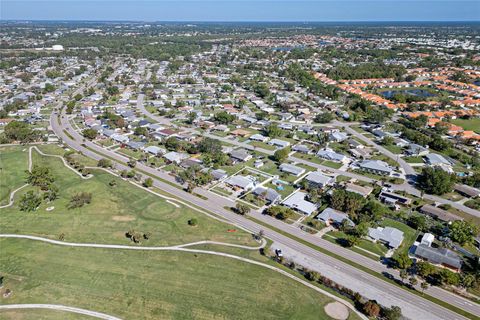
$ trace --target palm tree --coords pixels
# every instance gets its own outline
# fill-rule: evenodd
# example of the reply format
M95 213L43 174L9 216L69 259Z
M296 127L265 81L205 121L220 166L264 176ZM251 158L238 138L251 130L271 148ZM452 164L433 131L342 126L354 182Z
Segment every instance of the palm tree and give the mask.
M411 278L410 276L409 282L412 287L414 287L418 282L418 281L413 275Z
M429 284L425 281L424 280L421 284L422 294L423 294L425 290L429 287Z
M400 273L400 277L402 280L403 283L404 281L408 276L407 271L405 270L401 270Z

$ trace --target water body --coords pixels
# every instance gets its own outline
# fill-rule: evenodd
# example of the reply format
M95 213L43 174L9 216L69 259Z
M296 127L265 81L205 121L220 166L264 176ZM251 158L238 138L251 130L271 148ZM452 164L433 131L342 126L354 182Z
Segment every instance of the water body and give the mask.
M426 90L422 89L406 89L404 90L391 90L383 91L380 93L383 97L387 98L391 98L397 94L402 94L420 97L427 98L436 96L436 95Z

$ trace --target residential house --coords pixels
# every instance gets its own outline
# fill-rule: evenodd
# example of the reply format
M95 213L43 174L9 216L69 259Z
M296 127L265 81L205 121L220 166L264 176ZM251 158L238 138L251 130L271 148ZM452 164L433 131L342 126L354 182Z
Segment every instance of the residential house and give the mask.
M430 205L427 204L422 206L419 210L422 213L432 217L439 220L446 222L451 222L457 220L461 220L463 219L449 212L437 207Z
M375 242L380 242L386 244L390 248L396 249L400 246L404 239L403 232L395 228L389 227L378 227L376 228L368 228L368 238Z
M349 158L342 154L337 153L332 150L333 149L326 148L325 149L319 150L316 155L321 158L332 161L345 163L349 162Z
M249 139L255 141L264 142L268 141L269 138L260 134L255 134L251 136L250 135Z
M418 244L413 250L413 254L419 259L430 263L439 266L444 267L456 272L460 271L462 265L462 261L458 254L449 249L445 248L434 248L430 246L423 244Z
M379 195L379 199L383 202L390 205L395 206L396 204L407 205L411 204L412 200L409 198L402 196L398 194L382 190L382 191Z
M329 207L325 209L315 218L323 222L328 226L333 225L340 226L345 220L348 225L353 226L354 226L354 222L349 219L348 214L345 213Z
M426 148L420 145L416 144L410 144L408 148L405 152L406 155L409 156L426 156L429 152L428 148Z
M284 148L289 146L290 144L290 142L278 139L273 139L269 141L268 144L272 145L278 148Z
M338 131L331 133L329 137L330 139L330 141L341 142L345 141L348 137L348 135L346 133L342 132L336 132Z
M189 156L188 154L180 153L172 151L173 152L166 153L163 157L170 163L174 163L179 164L185 159L189 158Z
M271 188L267 188L261 187L259 186L252 191L252 193L258 197L261 197L267 201L269 202L267 203L273 204L277 203L281 201L281 196L278 192Z
M299 144L295 145L292 148L293 151L302 153L307 154L308 154L312 151L311 150L308 146Z
M372 173L382 175L390 175L392 174L394 170L385 162L380 160L365 160L359 163L358 162L358 167L362 170Z
M307 215L311 215L316 209L317 211L317 205L313 203L306 200L305 199L307 195L308 194L300 191L296 192L281 203L284 205L290 208L298 211L302 213Z
M356 184L350 183L346 183L345 188L346 191L356 193L360 195L365 198L373 191L373 188L368 186L361 186Z
M467 185L461 184L455 184L454 186L454 190L463 195L471 198L475 198L480 196L480 190L476 188Z
M230 156L233 160L238 161L245 162L250 160L251 158L252 160L252 155L247 152L246 150L242 149L236 149L238 150L233 150L230 152Z
M333 177L327 176L317 171L316 172L312 172L308 174L305 178L311 186L317 187L320 188L324 188L325 186L333 184L335 180Z
M232 176L225 180L225 183L235 188L242 189L240 190L246 191L254 188L255 184L252 180L244 176L238 175L234 175L236 176Z
M451 163L441 155L433 153L431 154L427 154L425 157L425 161L428 165L435 166L440 166L444 165L449 166L451 165Z
M305 171L305 169L297 166L285 163L284 163L279 166L280 171L288 173L298 177L298 176L302 175Z
M166 150L157 146L149 146L145 148L144 151L153 155L157 156L157 155L166 153Z
M219 169L214 169L216 170L212 170L211 173L212 177L217 180L221 180L227 177L228 175L225 170Z

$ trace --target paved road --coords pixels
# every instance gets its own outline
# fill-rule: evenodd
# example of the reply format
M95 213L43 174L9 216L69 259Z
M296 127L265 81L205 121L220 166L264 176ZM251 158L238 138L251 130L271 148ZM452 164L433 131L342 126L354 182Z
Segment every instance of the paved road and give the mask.
M223 208L225 206L232 206L234 203L227 199L200 188L194 190L210 199L204 200L192 194L183 191L161 180L154 179L154 186L158 188L225 218L253 232L264 231L266 237L276 242L312 258L338 271L332 276L333 280L348 287L352 276L362 284L369 298L374 299L385 305L390 306L394 302L401 307L407 317L414 319L465 319L465 318L449 310L388 283L380 279L298 242L292 239ZM378 272L386 272L398 278L398 272L389 269L377 262L351 251L340 247L327 241L305 233L299 229L272 218L264 216L257 212L251 212L254 217L311 243L317 245ZM52 127L58 136L71 147L94 159L98 160L106 156L110 157L120 162L126 163L128 158L103 148L89 141L84 141L85 145L94 150L94 152L82 146L82 138L72 127L65 115L61 119L61 124L57 123L56 115L52 114L51 121ZM435 287L428 289L429 294L475 314L480 314L480 306L462 298ZM139 163L136 168L165 180L174 181L175 179L167 174ZM130 168L118 162L116 168L121 170ZM63 128L67 128L70 135L74 137L73 141L63 132ZM417 316L428 312L429 317Z
M7 310L30 309L48 309L52 310L69 312L88 316L100 319L109 320L121 320L120 318L102 313L94 311L73 307L66 306L62 305L48 304L11 304L9 305L0 305L0 310Z

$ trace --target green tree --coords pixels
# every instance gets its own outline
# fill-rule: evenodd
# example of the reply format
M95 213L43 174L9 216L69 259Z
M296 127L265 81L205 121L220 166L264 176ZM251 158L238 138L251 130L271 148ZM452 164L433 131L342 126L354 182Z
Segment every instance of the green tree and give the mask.
M4 130L4 134L6 138L12 141L17 141L23 144L26 143L32 142L38 139L38 135L37 132L33 131L31 127L27 123L18 121L13 121L6 125Z
M37 194L35 194L33 190L31 190L21 196L19 206L21 211L25 211L28 212L37 210L41 203L41 197Z
M214 119L218 122L224 124L228 124L234 121L235 117L235 116L232 115L225 111L220 111L214 115Z
M134 168L135 167L137 162L134 158L130 158L128 162L127 163L128 166L132 168Z
M413 288L418 282L417 278L416 278L413 276L409 278L409 283Z
M73 195L70 200L68 207L70 209L78 208L82 207L86 204L90 204L92 200L92 194L87 192L80 192Z
M438 274L440 280L442 284L449 285L453 285L455 286L459 284L460 282L460 278L459 274L453 272L447 269L441 269Z
M138 136L143 136L148 137L149 133L147 128L146 127L142 127L138 126L140 127L136 127L134 131L134 134Z
M50 202L56 200L58 197L59 189L56 185L52 184L51 183L48 187L48 191L47 189L43 196L45 200L49 201Z
M470 222L462 220L459 220L452 222L449 228L449 235L452 240L460 244L471 243L478 233L478 227Z
M41 188L43 190L48 190L49 187L54 181L55 180L50 168L42 166L36 165L34 165L31 171L26 171L27 175L27 183L31 184L33 186L37 186Z
M422 261L418 261L420 262L417 262L416 267L417 274L424 278L426 278L430 276L431 275L435 274L436 270L436 268L431 264L427 262Z
M390 308L386 308L383 310L383 314L386 320L399 320L402 316L401 308L397 306L393 306Z
M250 211L250 207L248 205L241 203L237 203L235 208L237 213L239 213L241 215L245 215L249 213Z
M409 268L412 264L412 260L407 256L409 255L405 252L396 252L393 257L393 259L396 265L399 269L405 269Z
M103 158L98 161L97 166L103 168L110 168L112 167L112 163L111 160Z
M330 112L323 112L325 113L321 113L317 114L315 118L314 117L314 122L319 123L328 123L332 121L334 117L332 113Z
M93 129L89 128L82 130L82 135L88 139L92 140L96 138L97 136L97 131Z
M429 167L424 167L418 179L419 184L420 188L431 194L441 195L447 193L451 191L456 181L456 178L454 174L450 174L440 168L436 167L435 168Z
M266 127L265 130L266 135L271 138L275 138L281 136L282 134L282 129L280 129L276 123L272 123Z
M288 147L280 149L279 149L274 152L273 159L278 162L281 163L285 161L287 159L290 152L290 148Z
M268 86L266 84L262 83L261 83L254 86L253 90L257 96L261 97L259 98L264 98L270 95L270 91Z
M425 290L428 289L429 285L426 281L422 281L424 282L421 282L421 286L422 292L423 294Z
M143 186L147 188L149 188L153 186L153 179L149 177L150 178L145 179L143 183Z

